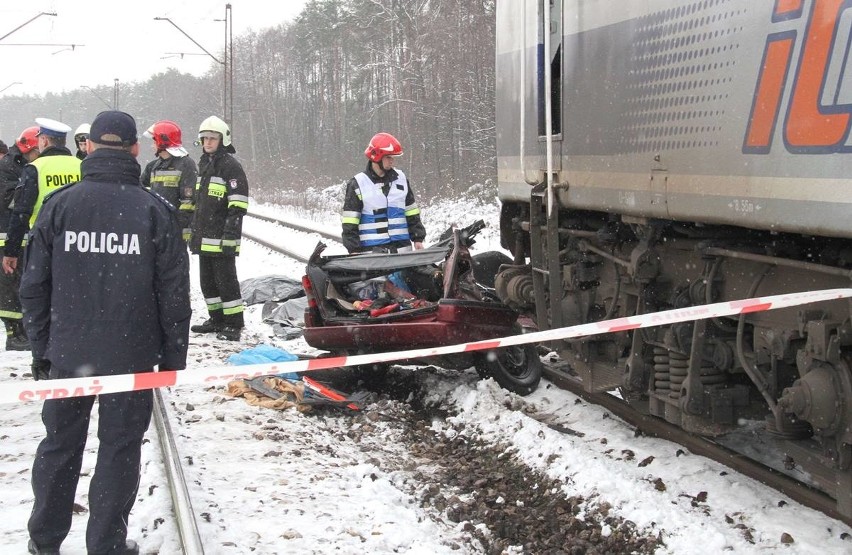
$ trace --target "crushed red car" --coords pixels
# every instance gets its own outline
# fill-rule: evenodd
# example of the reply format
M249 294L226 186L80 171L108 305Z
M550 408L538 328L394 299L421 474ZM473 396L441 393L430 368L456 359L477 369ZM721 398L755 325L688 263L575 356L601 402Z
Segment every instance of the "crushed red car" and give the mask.
M468 249L485 223L480 220L465 228L449 230L439 242L425 249L400 253L370 253L346 255L322 256L326 244L319 243L307 265L303 283L308 300L305 316L304 336L308 344L336 355L349 355L441 346L495 338L521 333L517 313L499 301L492 289L476 280L474 269L485 269L480 281L489 283L488 275L506 255L494 251L472 257ZM485 351L453 354L417 360L460 371L473 366L482 377L491 377L506 389L525 396L535 390L541 378L542 366L535 345L520 345Z

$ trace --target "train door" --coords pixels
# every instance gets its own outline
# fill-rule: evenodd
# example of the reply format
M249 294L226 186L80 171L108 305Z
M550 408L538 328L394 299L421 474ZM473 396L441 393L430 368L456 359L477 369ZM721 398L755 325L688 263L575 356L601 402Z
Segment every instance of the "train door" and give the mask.
M545 181L533 189L530 202L530 259L533 270L533 287L536 300L538 325L542 329L561 327L563 318L559 304L562 298L561 263L559 253L559 214L556 190L559 183L558 175L561 168L562 121L563 0L539 0L538 4L537 93L538 134L545 151ZM545 290L549 299L550 309L545 306Z
M563 37L563 0L538 0L538 9L537 93L537 112L539 141L547 146L549 141L553 156L551 170L560 170L561 164L562 115Z

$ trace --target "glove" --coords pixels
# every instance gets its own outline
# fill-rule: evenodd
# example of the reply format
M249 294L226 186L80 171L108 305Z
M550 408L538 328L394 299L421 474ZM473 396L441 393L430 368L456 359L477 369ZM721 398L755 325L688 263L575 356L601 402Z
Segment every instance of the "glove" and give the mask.
M236 252L236 242L241 236L241 230L242 214L229 214L226 218L223 230L222 241L222 251L225 256L235 256Z
M236 213L231 213L226 217L223 229L223 237L232 238L239 237L241 234L242 218L242 214Z
M49 375L51 366L51 362L46 359L38 359L34 358L32 362L31 369L32 375L34 380L44 380L49 379Z

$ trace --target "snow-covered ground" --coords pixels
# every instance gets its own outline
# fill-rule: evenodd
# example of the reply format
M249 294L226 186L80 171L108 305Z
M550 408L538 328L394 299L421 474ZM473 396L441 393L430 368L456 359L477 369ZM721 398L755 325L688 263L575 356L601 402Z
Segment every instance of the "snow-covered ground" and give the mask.
M446 512L423 502L424 490L417 485L434 470L413 453L395 416L400 403L384 402L356 416L333 411L314 414L258 408L226 395L221 384L163 390L207 553L484 553L474 536L482 529L447 517ZM634 436L633 430L604 411L544 381L537 391L524 399L503 391L492 380L479 381L474 371L456 372L406 367L426 394L420 401L433 407L426 431L441 437L480 440L512 455L532 470L563 485L552 495L583 496L586 504L578 516L591 518L594 506L609 504L609 512L633 522L641 533L662 539L658 553L852 553L852 531L848 526L797 504L764 486L663 440ZM42 433L38 403L2 406L2 441L0 445L0 549L4 553L26 552L26 522L31 508L30 470L33 454ZM180 553L175 521L153 425L143 451L144 465L138 499L131 516L129 537L137 540L144 553ZM295 354L314 352L301 338L287 341L274 337L269 326L261 322L259 304L247 309L247 329L239 346L193 333L188 367L223 364L231 353L261 343L276 346ZM425 210L425 222L433 240L450 223L465 225L482 216L490 226L473 250L496 248L497 206L472 206L468 203ZM278 273L300 280L304 266L247 242L237 265L241 279ZM97 440L94 419L77 498L80 508L62 553L84 554L88 479L92 471ZM246 223L253 233L267 234L271 240L310 252L319 238L261 223ZM1 352L0 383L26 379L30 361L28 353ZM206 318L193 259L193 323ZM312 214L307 219L337 228L336 214ZM264 205L259 211L292 215L287 209ZM523 553L524 537L504 552ZM520 512L524 507L509 497L496 503L516 503ZM604 524L601 534L613 532Z

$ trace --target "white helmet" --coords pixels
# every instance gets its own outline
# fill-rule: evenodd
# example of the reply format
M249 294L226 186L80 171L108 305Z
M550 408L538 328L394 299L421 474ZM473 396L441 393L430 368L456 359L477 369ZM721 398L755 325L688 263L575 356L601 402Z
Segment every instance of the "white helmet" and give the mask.
M221 119L215 116L210 116L201 123L199 127L199 139L201 139L201 134L206 131L215 132L221 134L222 146L227 147L231 145L231 132L227 123Z
M84 135L88 136L90 133L91 125L87 123L83 123L78 126L74 133L75 139L79 135Z

